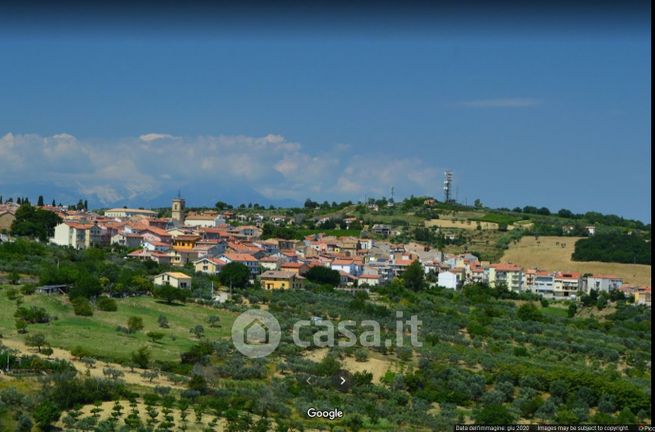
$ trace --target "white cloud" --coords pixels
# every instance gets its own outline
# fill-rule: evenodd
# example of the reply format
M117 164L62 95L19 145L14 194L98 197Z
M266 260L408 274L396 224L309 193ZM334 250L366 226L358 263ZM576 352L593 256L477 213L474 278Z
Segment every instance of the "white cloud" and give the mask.
M0 138L0 159L4 162L0 174L0 184L13 184L15 188L21 185L44 181L60 190L67 190L71 196L82 196L105 205L118 204L127 200L138 201L152 200L184 185L196 185L199 193L206 194L208 203L217 198L214 191L217 186L226 185L236 194L245 191L253 191L270 200L303 200L308 197L331 200L359 200L364 195L388 195L391 185L399 192L419 194L434 192L438 189L437 171L421 160L392 157L388 160L369 155L343 155L344 147L339 145L330 150L315 154L305 150L301 144L291 141L280 135L269 134L261 137L220 135L216 136L174 137L164 134L149 134L104 143L88 142L67 134L60 134L46 137L34 134L16 135L10 133Z
M466 107L477 108L521 108L534 107L542 104L541 99L531 98L499 98L495 99L484 99L465 101L459 102L458 105Z
M139 137L139 139L145 142L151 142L164 139L171 139L175 138L175 137L169 134L151 133L147 133L149 134L144 134Z

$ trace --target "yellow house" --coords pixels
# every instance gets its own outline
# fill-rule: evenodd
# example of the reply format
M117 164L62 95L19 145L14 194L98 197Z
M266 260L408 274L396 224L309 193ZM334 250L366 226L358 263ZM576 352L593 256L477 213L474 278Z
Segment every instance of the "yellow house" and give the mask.
M522 291L523 271L521 267L515 264L509 263L498 263L490 266L488 277L489 284L491 287L495 287L499 285L504 285L511 291Z
M215 274L219 273L220 269L226 264L225 261L212 257L205 257L194 262L194 267L196 272L211 274Z
M173 241L173 248L180 251L193 249L200 238L199 236L193 235L180 235L173 238L172 243Z
M300 289L304 288L305 278L292 272L282 271L276 271L270 270L261 274L260 281L262 288L269 290L282 289Z

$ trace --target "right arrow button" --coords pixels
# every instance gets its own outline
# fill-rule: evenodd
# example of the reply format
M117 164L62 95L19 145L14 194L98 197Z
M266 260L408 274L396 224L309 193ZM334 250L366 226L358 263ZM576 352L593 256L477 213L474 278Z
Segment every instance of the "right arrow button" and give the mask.
M337 390L345 392L349 391L351 387L352 383L352 375L346 370L340 370L332 376L332 380L333 385Z

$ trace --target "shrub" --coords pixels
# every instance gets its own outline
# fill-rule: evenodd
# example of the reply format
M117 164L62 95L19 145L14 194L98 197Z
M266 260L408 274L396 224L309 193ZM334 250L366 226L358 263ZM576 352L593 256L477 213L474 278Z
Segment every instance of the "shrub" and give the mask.
M70 302L72 303L75 315L82 316L93 316L93 310L91 305L89 301L84 297L76 297Z
M164 300L167 304L172 304L176 301L185 302L189 294L188 290L178 288L168 285L164 285L155 289L153 293L155 297Z
M50 317L44 308L33 306L29 308L23 307L19 307L16 311L14 315L16 319L22 320L28 323L46 323L50 321Z
M36 289L35 285L33 284L26 284L22 286L20 290L23 295L31 295L35 293Z
M12 287L5 290L5 294L8 299L8 300L15 301L18 295L18 291L17 289Z
M524 357L528 356L528 352L526 348L522 346L518 346L520 347L514 347L513 352L515 356Z
M532 303L527 303L520 306L517 312L517 317L523 321L540 321L544 318L541 313L536 306Z
M71 355L74 357L79 358L88 357L90 356L90 352L86 349L80 346L75 346L71 351Z
M515 418L508 410L505 406L498 404L492 404L484 407L474 415L476 422L480 424L495 425L510 424L514 423Z
M220 317L216 315L211 315L209 316L208 316L207 320L211 328L212 327L219 327L220 325Z
M116 311L117 309L117 304L115 300L109 297L101 296L96 302L96 306L99 310L106 311Z
M164 333L151 331L146 333L146 336L151 339L152 342L154 343L160 340L164 337Z
M169 328L169 325L168 320L165 315L160 315L158 318L158 323L160 328Z
M9 273L8 278L9 283L13 285L17 285L18 284L20 280L20 276L18 272L12 271L13 272Z
M340 283L340 276L338 271L330 269L326 267L320 266L315 266L310 269L304 276L310 281L320 284L326 284L332 286L338 286Z
M35 333L37 334L30 335L26 337L25 344L28 346L37 348L38 352L41 352L43 347L47 345L48 344L44 335L40 333Z
M190 329L190 333L191 333L198 338L202 338L204 335L204 327L201 325L196 325Z
M361 348L356 350L355 349L354 356L357 362L364 362L368 360L368 353L365 349Z
M134 363L140 368L145 369L148 367L150 360L150 352L148 348L144 346L140 348L136 351L131 354L131 358Z
M144 328L143 319L140 317L130 316L128 320L127 326L129 333L135 333L135 332L143 329Z

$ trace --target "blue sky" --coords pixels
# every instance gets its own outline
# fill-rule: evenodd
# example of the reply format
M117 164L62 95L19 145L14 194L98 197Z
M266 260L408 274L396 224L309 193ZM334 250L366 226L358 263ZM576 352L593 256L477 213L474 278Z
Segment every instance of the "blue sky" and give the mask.
M75 200L82 195L96 205L163 204L180 188L193 205L209 205L220 199L232 202L294 203L309 197L319 200L354 200L387 195L392 185L398 196L428 194L440 198L443 169L454 170L459 201L471 203L478 197L488 206L546 206L552 209L595 210L650 221L650 96L650 32L469 32L452 28L436 32L383 33L362 31L343 34L305 31L299 33L197 32L174 34L158 31L139 33L104 32L32 33L11 32L0 38L0 181L0 194L6 196L46 194L46 199Z

